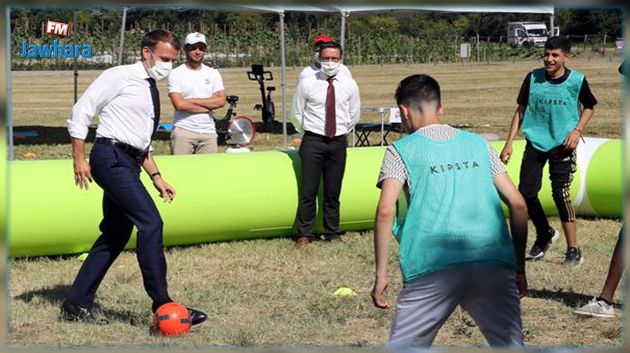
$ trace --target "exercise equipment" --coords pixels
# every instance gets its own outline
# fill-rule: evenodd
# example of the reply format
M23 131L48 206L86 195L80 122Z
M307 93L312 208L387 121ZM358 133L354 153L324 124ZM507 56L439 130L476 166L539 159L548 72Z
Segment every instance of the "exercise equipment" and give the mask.
M271 94L275 89L274 85L266 87L267 93L265 97L265 85L264 81L270 81L274 79L271 71L265 70L261 64L251 64L251 71L246 72L249 80L257 81L259 84L261 95L261 100L262 104L255 105L254 110L262 110L262 120L264 125L271 125L275 123L275 105L271 98Z
M243 148L253 143L256 131L255 126L251 119L245 116L237 116L236 108L239 97L235 95L226 96L226 101L229 105L225 115L220 119L215 119L215 127L217 130L217 134L224 136L225 141L230 147L230 149L239 148Z

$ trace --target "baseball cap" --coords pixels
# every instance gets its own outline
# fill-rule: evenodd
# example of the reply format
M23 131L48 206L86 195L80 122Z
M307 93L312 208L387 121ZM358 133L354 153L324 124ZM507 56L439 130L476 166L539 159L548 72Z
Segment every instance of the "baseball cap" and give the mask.
M206 39L204 35L198 32L194 32L189 34L185 37L185 44L190 45L200 42L207 44Z
M316 36L313 40L313 44L315 45L321 42L332 42L332 38L329 36L325 34L321 34L323 35Z

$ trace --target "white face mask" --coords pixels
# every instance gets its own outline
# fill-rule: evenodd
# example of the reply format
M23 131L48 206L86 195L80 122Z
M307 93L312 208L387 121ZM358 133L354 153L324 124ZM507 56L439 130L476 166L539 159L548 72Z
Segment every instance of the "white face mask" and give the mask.
M172 62L166 62L158 60L152 52L151 53L155 60L155 65L147 70L149 76L156 80L162 80L168 76L172 69Z
M334 76L338 73L340 65L341 64L339 62L327 61L321 63L321 70L325 75L330 76L328 77Z

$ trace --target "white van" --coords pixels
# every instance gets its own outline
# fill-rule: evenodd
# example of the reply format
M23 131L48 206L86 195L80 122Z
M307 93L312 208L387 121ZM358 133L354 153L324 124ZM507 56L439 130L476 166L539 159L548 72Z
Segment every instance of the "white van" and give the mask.
M532 47L544 47L544 45L550 35L545 24L541 22L509 22L507 27L508 43L512 48L523 47L529 48ZM554 27L551 36L559 35L559 27Z

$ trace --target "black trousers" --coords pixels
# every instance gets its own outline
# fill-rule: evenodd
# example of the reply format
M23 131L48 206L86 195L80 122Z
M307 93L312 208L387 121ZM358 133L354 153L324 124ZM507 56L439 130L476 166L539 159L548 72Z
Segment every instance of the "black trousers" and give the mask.
M566 150L562 145L545 152L537 150L527 140L520 171L519 190L522 194L527 204L529 216L535 226L537 234L537 240L548 241L550 226L539 199L538 194L542 186L542 173L544 165L549 161L549 176L552 187L552 194L561 222L575 222L575 213L571 202L569 189L576 169L576 155L575 150Z
M90 165L93 178L104 191L102 203L103 217L99 227L101 234L93 245L86 260L83 264L66 298L69 302L88 308L93 306L97 289L109 268L124 248L130 238L134 226L138 228L136 252L141 271L145 289L152 300L154 308L170 300L167 291L166 271L167 265L163 250L163 223L155 204L140 179L140 163L134 156L108 143L95 143L90 154Z
M301 179L300 198L298 212L298 235L302 236L313 237L313 229L316 219L316 199L321 178L323 177L324 189L324 210L323 221L325 238L331 239L341 234L339 227L339 213L340 205L339 198L341 190L343 177L345 171L347 140L346 135L338 136L332 139L306 131L304 135L299 150L299 154L301 158Z

